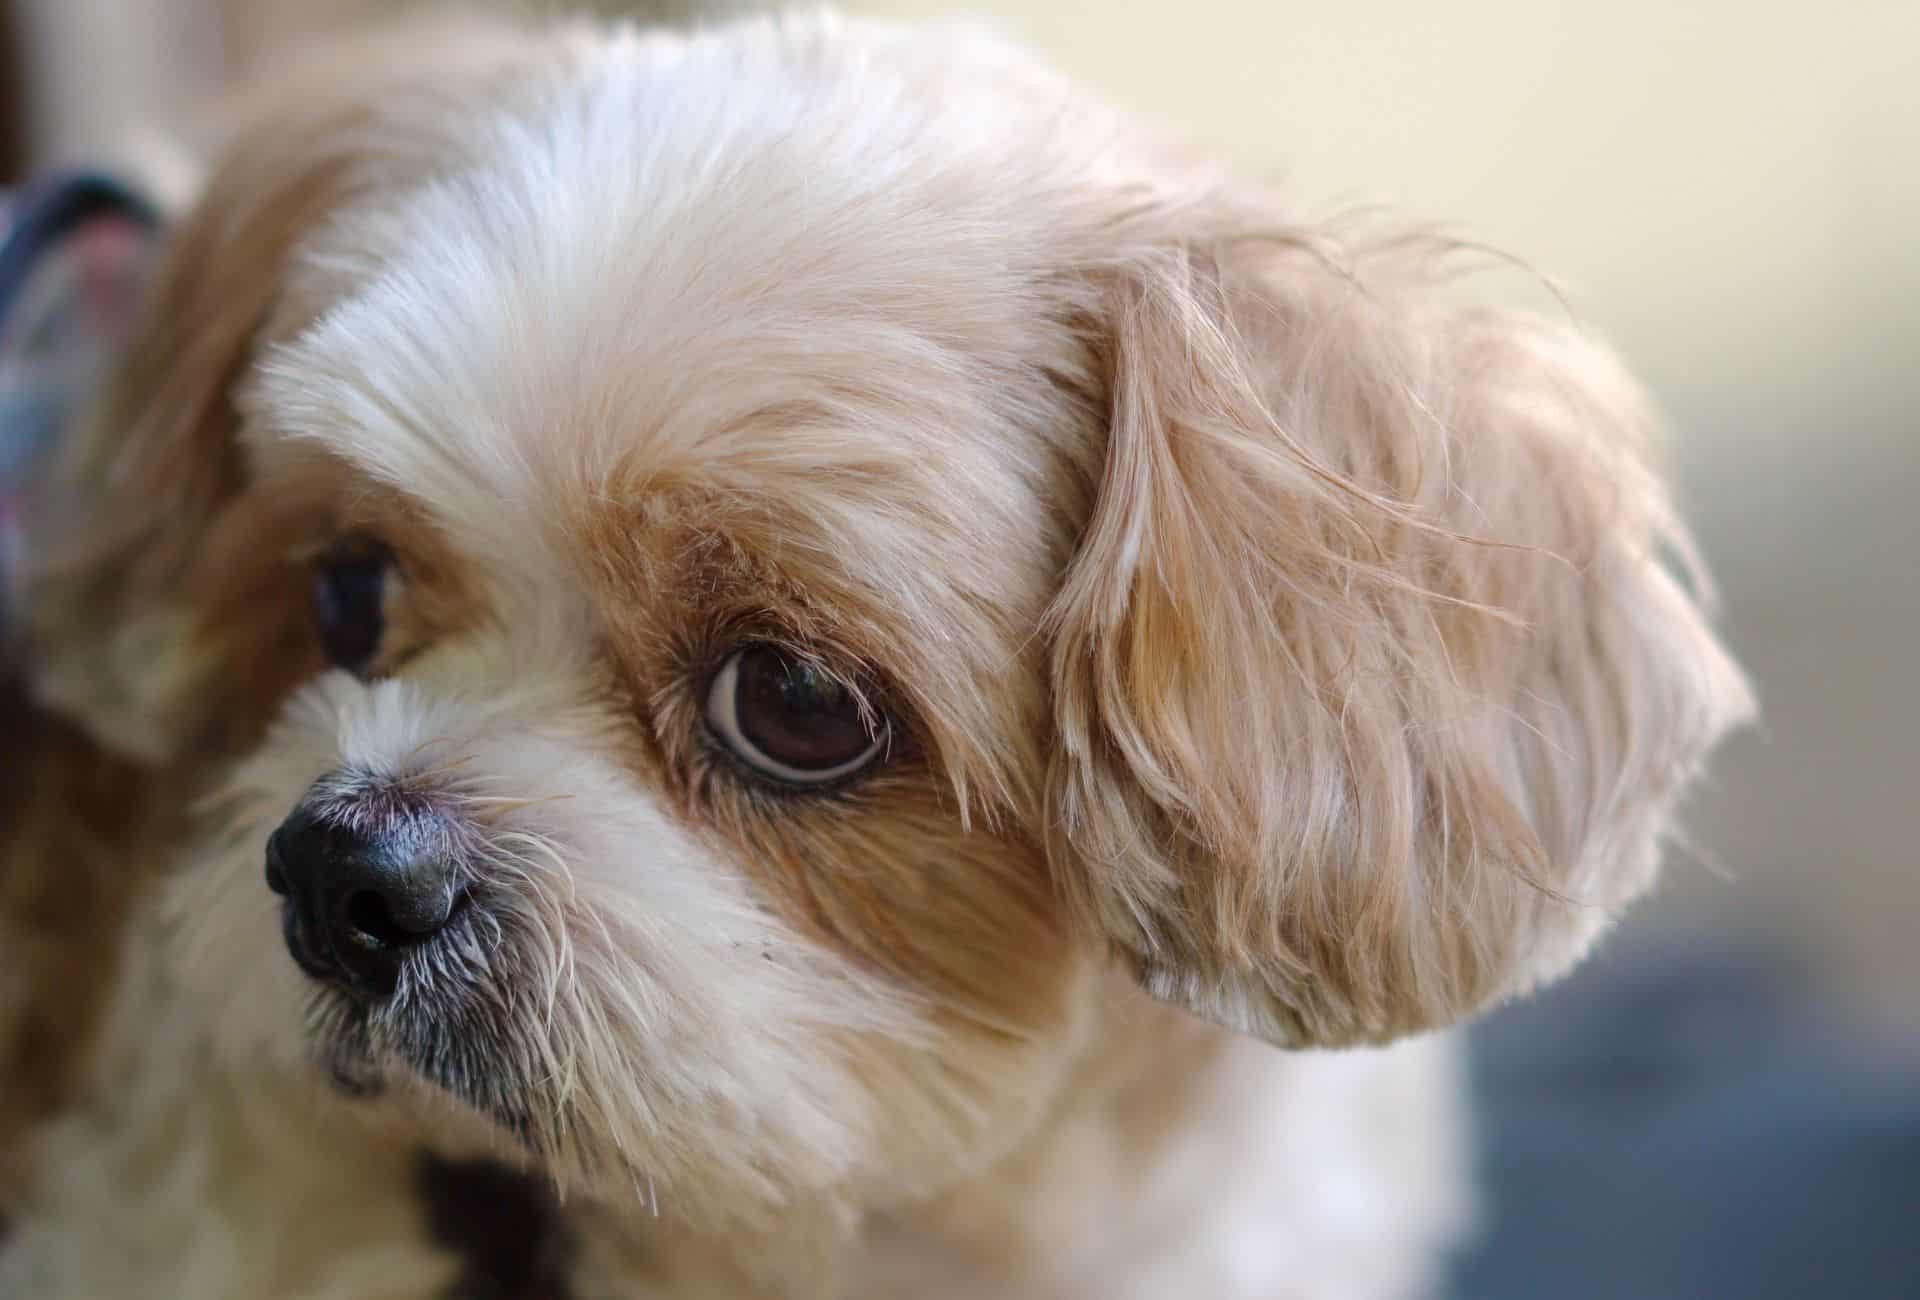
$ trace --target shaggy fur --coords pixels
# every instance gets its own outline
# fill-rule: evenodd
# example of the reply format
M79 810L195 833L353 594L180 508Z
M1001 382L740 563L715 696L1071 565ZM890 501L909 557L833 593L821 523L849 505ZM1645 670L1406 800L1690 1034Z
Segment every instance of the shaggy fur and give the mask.
M9 827L8 873L38 891L87 825L88 783L109 771L128 793L67 965L35 958L7 1031L90 1044L9 1112L7 1191L19 1214L0 1289L22 1296L434 1295L453 1285L445 1207L416 1195L420 1157L503 1160L551 1183L576 1295L1395 1296L1418 1292L1464 1218L1451 1046L1277 1053L1382 1042L1440 1027L1559 973L1651 878L1664 825L1686 779L1750 701L1702 614L1698 565L1644 454L1647 414L1612 359L1563 324L1460 309L1443 301L1446 249L1301 225L1284 201L1213 173L999 43L959 30L761 18L696 35L465 25L371 43L280 78L214 147L199 199L180 217L147 324L112 391L69 441L25 595L37 701L25 769L49 786L33 823ZM261 874L266 837L298 806L342 826L426 818L469 906L410 957L391 998L359 1003L300 973ZM702 692L733 646L777 642L844 679L889 738L870 772L811 792L771 789L732 759L703 720ZM311 560L340 537L374 537L397 558L375 662L359 676L328 668L306 610ZM50 986L119 973L105 1019ZM79 929L8 907L13 936Z

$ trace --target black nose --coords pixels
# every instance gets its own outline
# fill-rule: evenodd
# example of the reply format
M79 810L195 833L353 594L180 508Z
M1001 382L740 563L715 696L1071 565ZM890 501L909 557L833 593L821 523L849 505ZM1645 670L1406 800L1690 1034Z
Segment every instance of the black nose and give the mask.
M393 991L405 955L441 931L455 910L454 881L439 826L429 816L383 816L363 822L342 817L317 815L303 804L270 836L265 857L268 887L287 898L283 921L287 945L294 959L313 977L344 983L358 993L383 996Z

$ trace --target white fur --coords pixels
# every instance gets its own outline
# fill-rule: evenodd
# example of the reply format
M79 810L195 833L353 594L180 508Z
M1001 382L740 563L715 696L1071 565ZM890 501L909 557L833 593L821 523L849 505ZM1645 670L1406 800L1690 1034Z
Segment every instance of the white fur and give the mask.
M721 1150L705 1144L683 1149L680 1136L718 1125L740 1137L742 1154L777 1149L831 1181L873 1137L859 1095L830 1046L833 1031L913 1034L905 1002L794 935L754 901L735 871L689 841L632 781L595 752L619 731L580 670L569 673L553 610L536 607L515 622L531 631L530 642L451 652L401 679L367 686L330 673L294 698L268 746L237 772L226 790L225 849L207 854L169 899L185 992L205 1005L235 1068L250 1068L263 1047L278 1065L297 1073L309 1065L303 1011L312 995L281 949L277 903L262 883L259 845L316 781L344 767L398 782L453 763L443 788L482 808L493 798L514 802L479 873L505 883L539 939L544 986L513 990L547 1031L530 1041L545 1054L527 1067L555 1088L555 1104L579 1107L581 1132L631 1185L654 1179L672 1198L682 1177L712 1177ZM747 1165L729 1172L734 1184L757 1184L763 1173ZM564 1182L580 1174L558 1151L554 1169ZM463 958L483 969L494 954L478 948Z
M1691 597L1648 554L1681 535L1637 458L1638 402L1610 364L1540 328L1399 306L1400 284L1326 273L1331 254L1017 54L960 29L920 32L820 18L746 23L690 38L624 32L531 37L524 72L482 98L401 104L356 143L427 139L427 169L352 190L297 242L239 397L249 489L267 503L318 459L411 509L466 574L468 622L371 683L328 671L294 689L259 746L212 781L207 832L142 917L85 1110L44 1133L20 1240L0 1257L0 1291L32 1297L433 1295L453 1265L423 1241L404 1169L416 1146L489 1151L547 1174L570 1197L580 1295L850 1294L1039 1300L1413 1296L1468 1218L1457 1045L1425 1038L1378 1051L1294 1054L1200 1030L1138 990L1289 1041L1389 1038L1460 1015L1561 969L1647 879L1674 790L1747 699ZM1020 999L941 997L801 909L786 909L719 814L704 822L635 755L676 714L623 676L608 643L698 635L622 621L674 575L596 571L580 520L631 503L638 538L659 485L692 483L712 534L782 521L754 558L807 589L802 606L893 678L941 801L937 832L898 794L848 799L835 869L950 899L941 923L1028 925L1054 964ZM423 790L458 817L470 879L499 903L467 936L409 964L353 1067L381 1099L322 1102L328 1003L288 960L260 860L268 834L315 786L349 806L362 785ZM1217 249L1262 238L1318 278L1230 281ZM998 846L1042 887L971 891L982 845ZM1538 504L1556 472L1623 501L1617 534L1585 495ZM1126 1116L1163 1092L1178 1121L1148 1133ZM1550 551L1593 541L1593 574ZM764 800L739 819L804 815Z

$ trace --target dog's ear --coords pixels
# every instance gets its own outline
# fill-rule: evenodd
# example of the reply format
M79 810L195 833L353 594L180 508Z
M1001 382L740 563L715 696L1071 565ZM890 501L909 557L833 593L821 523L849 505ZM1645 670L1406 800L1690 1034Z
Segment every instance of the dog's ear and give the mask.
M1646 460L1647 414L1639 392L1607 353L1567 328L1514 315L1457 310L1433 300L1401 249L1370 259L1322 239L1222 237L1203 246L1176 240L1106 272L1092 331L1110 413L1093 511L1050 617L1058 744L1049 786L1055 865L1080 912L1106 931L1154 996L1287 1045L1376 1041L1450 1021L1563 970L1651 876L1675 796L1715 740L1752 710L1745 682L1710 630L1691 546Z
M82 418L62 437L45 480L29 497L24 589L25 671L38 699L82 723L101 743L130 756L154 761L213 740L221 729L258 722L247 702L283 689L303 633L304 599L297 576L284 573L288 538L276 534L273 503L250 501L234 393L261 351L301 327L327 305L323 295L288 293L289 264L302 237L357 198L420 183L457 160L452 144L472 97L522 64L532 43L507 28L463 22L401 28L317 52L229 106L206 149L210 164L197 194L169 228L130 347Z

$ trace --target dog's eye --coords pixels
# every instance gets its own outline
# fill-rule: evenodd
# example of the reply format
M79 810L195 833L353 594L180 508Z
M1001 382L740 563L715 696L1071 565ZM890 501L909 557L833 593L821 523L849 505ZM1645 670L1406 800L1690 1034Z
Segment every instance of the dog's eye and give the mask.
M712 680L706 704L706 721L714 736L749 767L773 779L795 785L817 785L849 776L863 769L881 753L887 740L887 724L864 710L852 690L820 667L770 645L757 644L735 649Z
M390 552L376 543L355 539L338 543L319 558L313 574L311 598L316 626L325 653L334 665L358 674L363 673L377 654L384 631L384 594L391 564Z

